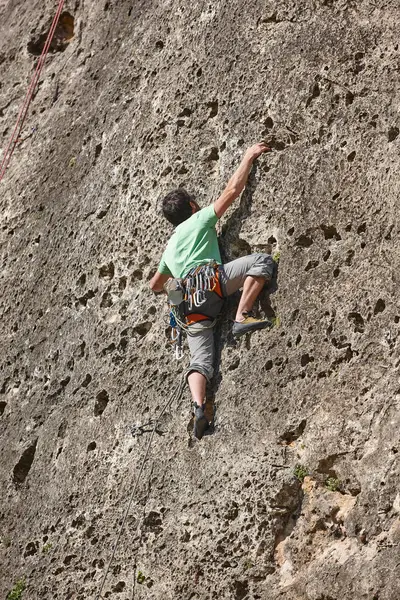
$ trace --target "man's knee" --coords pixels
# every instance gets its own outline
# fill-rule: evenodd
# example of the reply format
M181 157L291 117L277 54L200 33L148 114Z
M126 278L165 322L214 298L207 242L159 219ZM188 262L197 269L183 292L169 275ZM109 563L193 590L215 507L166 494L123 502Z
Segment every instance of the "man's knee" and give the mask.
M255 258L252 265L246 274L247 276L262 277L267 280L271 279L273 274L274 267L274 263L271 255L263 253L256 253L251 256Z
M205 377L208 382L210 382L212 378L214 373L214 369L212 365L205 362L201 363L195 362L190 364L185 374L186 382L189 375L193 372L197 372L201 374Z

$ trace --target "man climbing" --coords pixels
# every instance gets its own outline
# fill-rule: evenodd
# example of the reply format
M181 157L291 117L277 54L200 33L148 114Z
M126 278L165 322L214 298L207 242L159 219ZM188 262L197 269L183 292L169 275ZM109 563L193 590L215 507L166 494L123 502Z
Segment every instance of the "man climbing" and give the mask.
M210 426L204 413L206 393L206 384L213 376L214 349L213 326L226 297L243 288L232 330L233 335L237 337L253 331L271 326L270 321L255 318L251 312L255 301L266 283L273 276L273 260L269 254L254 254L242 257L222 265L215 226L218 220L241 194L246 184L254 160L270 149L263 143L257 143L247 150L238 168L217 200L202 210L195 200L182 188L170 192L163 200L162 206L164 215L176 228L162 256L157 272L150 281L150 287L155 292L161 292L170 277L183 279L183 287L186 292L181 311L185 314L187 336L190 353L190 364L186 374L194 404L194 434L199 440Z

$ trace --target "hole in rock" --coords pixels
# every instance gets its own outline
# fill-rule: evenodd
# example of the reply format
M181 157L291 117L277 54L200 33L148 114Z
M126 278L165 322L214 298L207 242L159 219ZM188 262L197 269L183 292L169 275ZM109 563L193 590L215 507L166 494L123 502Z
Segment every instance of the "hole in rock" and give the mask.
M0 416L2 416L7 405L7 403L3 401L1 402L0 403Z
M212 147L205 160L208 162L214 162L219 160L219 153L217 148L216 147Z
M338 277L340 273L340 269L339 268L335 268L333 272L333 277L336 278Z
M388 229L384 236L384 239L387 240L391 240L392 238L392 236L391 236L394 226L394 224L391 224Z
M397 127L391 127L388 131L388 141L391 142L395 140L398 137L399 133L399 128Z
M155 45L157 49L161 50L162 49L164 48L164 42L162 40L158 40Z
M69 565L76 556L77 555L71 554L73 555L68 555L65 557L63 562L65 565Z
M125 352L129 341L127 337L121 337L119 345L119 349L123 352Z
M290 322L293 323L297 318L300 312L300 310L299 309L295 309L292 313L290 318Z
M112 296L111 295L109 291L108 291L103 294L100 305L101 308L107 308L112 306L113 302Z
M313 243L313 239L305 234L301 234L295 241L295 245L299 247L305 248L310 247Z
M111 343L110 345L102 349L101 354L103 356L113 353L116 349L116 347L115 343Z
M272 369L273 365L273 364L272 360L268 360L265 365L264 367L265 371L266 369L267 371Z
M351 266L354 256L355 253L354 250L348 250L346 260L345 258L345 263L347 266Z
M98 143L95 148L95 160L99 157L101 153L103 148L101 143Z
M294 232L294 227L292 227L287 231L287 235L289 236L292 236Z
M96 416L100 416L104 411L109 401L109 396L107 391L103 389L103 390L99 391L96 397L94 409L94 415Z
M348 162L353 162L355 158L356 154L356 151L352 151L347 157Z
M92 376L89 374L87 374L81 384L81 387L87 387L92 380Z
M69 12L64 12L60 16L49 50L53 52L63 52L74 36L74 18ZM27 49L30 54L36 56L40 56L44 48L48 34L48 30L46 33L36 35L27 43Z
M89 444L87 447L87 452L92 451L96 449L97 445L95 441L94 441L90 443Z
M26 547L24 553L24 558L29 557L27 556L32 556L37 553L38 549L38 542L29 542Z
M274 125L273 119L271 117L267 117L264 122L264 125L266 129L272 129Z
M160 514L158 512L154 511L150 511L146 516L143 521L143 525L147 528L151 530L156 533L160 533L162 530L162 518Z
M249 590L249 586L247 581L236 581L233 583L234 595L234 599L237 600L244 600L245 598L248 594ZM230 563L228 567L231 567Z
M348 319L353 323L355 332L362 333L365 331L365 323L363 318L360 313L356 312L350 312L348 315Z
M265 142L269 148L273 149L277 151L281 151L285 149L286 148L286 144L282 141L277 139L275 136L270 136L272 137L267 137L267 139L265 139Z
M354 100L354 95L352 92L348 91L347 90L345 97L345 102L346 106L348 106L352 104Z
M152 323L150 322L146 322L142 323L133 328L133 333L136 333L140 335L138 336L145 336L150 330L152 326Z
M102 278L106 278L111 279L114 277L115 269L114 265L111 261L109 264L104 265L100 267L99 272L99 276Z
M307 353L306 353L302 355L300 361L302 367L303 367L310 363L314 361L314 357L311 356Z
M102 219L106 216L108 212L108 208L106 209L102 209L97 213L96 218L98 219Z
M361 224L360 224L358 228L357 229L357 233L360 234L365 232L366 230L366 224L365 222Z
M331 225L328 226L323 224L320 226L324 234L324 238L327 239L334 239L337 241L341 240L341 237L337 230L335 226Z
M374 315L376 315L384 311L386 306L384 300L382 299L378 299L375 305L374 310Z
M305 268L305 271L307 271L311 270L315 268L319 265L319 261L315 260L308 262Z
M320 88L317 82L315 82L312 87L310 95L307 100L306 103L306 107L308 107L314 99L320 96Z
M35 455L37 443L38 439L36 438L34 442L23 452L20 459L14 468L13 473L13 479L15 484L22 484L25 480L28 475L32 465Z
M67 427L67 423L66 421L62 421L60 425L58 430L57 437L58 437L62 439L66 436L65 435Z
M79 304L83 305L81 306L86 306L88 301L94 297L96 292L92 290L88 290L88 292L79 298L78 299Z
M215 118L213 117L217 116L219 107L217 99L208 103L207 102L207 106L210 110L210 112L208 118Z
M269 240L267 240L269 244L276 244L277 242L276 238L272 235L267 239Z
M181 117L188 117L192 114L192 110L190 108L186 107L176 116ZM180 157L177 157L177 159L180 159Z
M240 357L236 357L231 363L228 367L228 371L232 371L238 368L240 364Z
M306 419L303 419L295 428L284 433L280 436L280 441L285 444L289 444L298 439L303 433L305 429L307 423Z

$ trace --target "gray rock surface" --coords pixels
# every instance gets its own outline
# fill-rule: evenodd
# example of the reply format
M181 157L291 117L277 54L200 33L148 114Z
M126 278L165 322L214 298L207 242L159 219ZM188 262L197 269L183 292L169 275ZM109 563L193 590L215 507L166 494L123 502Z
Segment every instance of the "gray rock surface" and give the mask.
M219 374L210 393L216 410L215 433L194 444L189 435L190 401L188 392L162 417L103 590L103 598L166 600L396 600L400 598L399 575L400 514L399 477L399 212L400 163L399 6L396 0L286 0L206 2L123 0L67 0L63 20L7 175L1 184L1 295L0 378L1 492L0 598L24 578L23 600L96 599L150 434L131 435L131 426L146 424L158 415L184 366L173 361L167 335L165 299L150 295L147 284L171 231L159 214L159 198L177 184L188 187L203 205L218 196L248 144L268 138L275 151L260 159L242 198L222 222L221 243L226 258L271 247L280 253L279 288L260 308L277 316L276 328L234 343L230 334L233 303L228 305L219 325ZM0 1L0 145L4 151L55 9L55 2Z

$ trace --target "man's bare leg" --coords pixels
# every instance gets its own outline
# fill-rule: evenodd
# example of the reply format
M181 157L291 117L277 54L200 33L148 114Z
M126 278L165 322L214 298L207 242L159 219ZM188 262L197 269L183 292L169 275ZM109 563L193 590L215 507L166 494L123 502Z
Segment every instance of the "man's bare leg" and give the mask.
M265 278L261 277L255 277L250 275L246 277L243 287L242 295L239 304L235 318L235 321L239 322L244 320L243 313L246 312L250 312L256 299L262 290L264 286L265 282Z
M206 380L205 376L200 373L196 371L192 371L188 377L188 382L194 403L201 407L205 401L206 393Z

